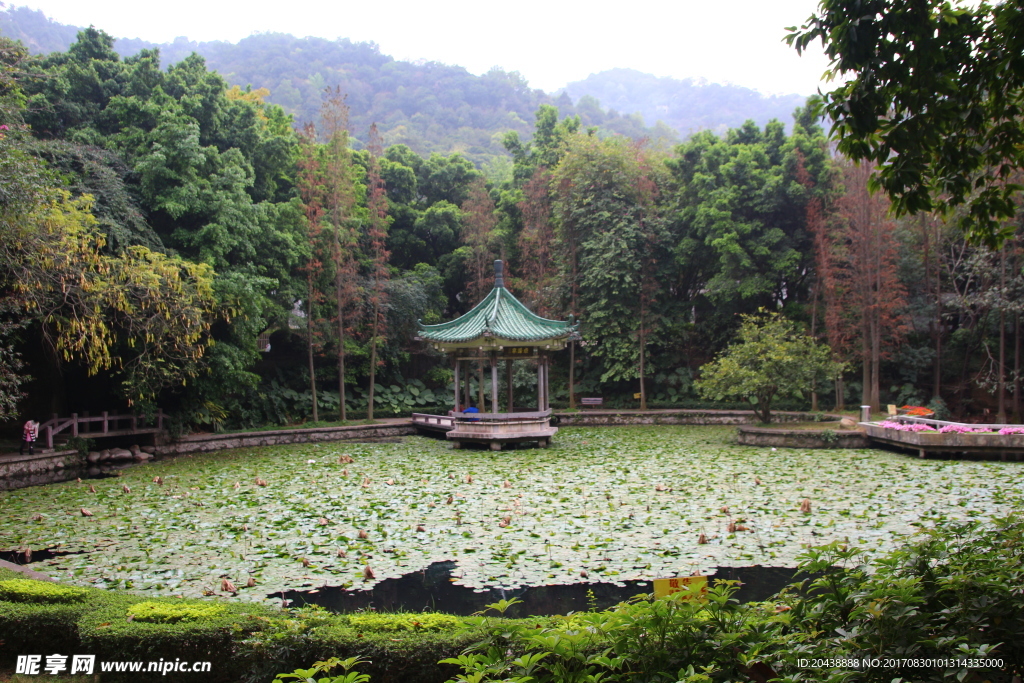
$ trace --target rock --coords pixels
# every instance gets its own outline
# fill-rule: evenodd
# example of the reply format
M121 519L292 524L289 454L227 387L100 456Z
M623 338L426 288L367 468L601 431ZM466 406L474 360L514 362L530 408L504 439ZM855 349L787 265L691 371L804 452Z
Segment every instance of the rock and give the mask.
M847 430L856 429L857 423L851 418L847 417L843 417L840 421L840 429Z
M90 467L88 470L88 476L92 477L96 477L100 475L102 471L99 467Z
M129 449L133 456L138 456L141 451L139 445L135 444L131 445Z
M105 462L111 460L111 453L109 449L105 449L99 452L99 462Z
M119 461L132 460L133 456L132 452L127 449L119 448L111 449L110 454L110 459L115 461Z
M91 451L87 455L87 459L88 463L93 464L99 462L101 457L99 452Z

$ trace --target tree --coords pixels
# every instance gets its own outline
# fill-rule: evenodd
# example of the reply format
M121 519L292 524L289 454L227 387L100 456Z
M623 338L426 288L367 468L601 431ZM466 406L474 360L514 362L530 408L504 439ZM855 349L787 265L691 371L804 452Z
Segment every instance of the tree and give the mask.
M390 275L388 261L390 254L385 247L389 222L387 197L384 182L381 176L380 161L383 152L381 139L375 124L370 129L368 145L369 159L367 178L367 201L368 213L366 239L368 243L371 269L368 302L371 313L371 328L368 407L367 419L373 419L378 344L383 341L386 320L387 286Z
M467 265L468 277L466 292L472 305L481 300L490 289L491 279L491 265L495 257L492 245L494 241L494 230L498 220L495 214L496 207L486 188L485 180L481 176L471 185L468 197L461 207L463 215L462 241L468 251Z
M667 279L663 270L672 263L665 249L665 219L657 202L665 176L662 161L641 146L619 138L601 140L595 136L578 135L570 139L564 156L552 176L555 193L554 212L561 249L562 280L567 286L566 296L572 313L582 315L589 349L600 366L602 382L640 379L640 396L645 395L644 380L648 348L664 314L666 301L659 297L659 284Z
M131 403L153 400L161 388L182 384L199 373L201 360L209 344L208 330L218 308L213 297L213 268L155 252L137 244L115 255L103 254L104 239L91 212L91 198L72 198L68 192L47 186L52 180L41 163L24 153L16 139L0 135L0 193L8 200L0 204L0 302L6 314L17 312L37 322L46 347L62 360L83 362L91 375L103 370L114 370L122 375L122 395ZM17 363L16 356L0 364L6 375Z
M801 28L791 27L786 40L800 52L819 38L831 60L829 76L846 82L825 96L824 109L833 120L832 133L838 140L838 150L854 160L865 160L880 167L872 185L889 195L897 215L965 206L958 220L969 238L996 247L1013 231L1002 220L1016 214L1013 198L1022 187L1010 180L1014 170L1024 165L1024 131L1020 114L1024 101L1024 9L1019 2L973 3L944 0L825 0Z
M728 398L749 399L755 402L755 414L762 423L770 423L772 402L777 397L801 397L809 388L816 377L836 375L840 366L831 360L829 349L798 331L794 323L776 313L762 313L758 315L744 315L737 336L739 341L731 345L714 360L701 368L701 378L696 384L698 392L706 398L720 401Z
M324 200L321 179L321 162L316 147L316 131L312 123L304 126L300 147L296 185L305 211L305 224L309 250L307 260L303 268L306 276L305 311L306 323L306 342L308 373L313 421L319 420L315 370L315 351L318 345L315 329L315 320L318 302L324 297L318 283L323 270L322 221L324 210Z
M550 317L554 304L550 293L557 274L553 257L554 245L554 228L552 219L551 174L546 167L539 167L523 188L523 198L519 203L523 224L518 241L521 262L520 273L526 289L527 301L539 315Z
M852 329L845 336L849 339L859 339L862 368L862 402L876 411L880 408L880 385L881 363L887 347L898 341L905 332L903 309L905 305L905 290L896 273L897 245L894 234L895 223L887 218L887 203L884 197L870 194L867 181L872 170L865 164L848 164L844 170L846 192L838 203L842 223L839 229L844 248L840 273L842 293L837 302L837 312Z
M351 311L356 305L359 294L357 283L358 268L355 253L358 239L353 224L353 212L356 200L349 145L348 119L349 108L339 88L327 88L321 113L322 133L328 138L323 150L323 174L324 218L331 228L332 239L330 256L334 270L335 320L337 341L339 420L346 421L346 389L345 385L347 324L351 324Z

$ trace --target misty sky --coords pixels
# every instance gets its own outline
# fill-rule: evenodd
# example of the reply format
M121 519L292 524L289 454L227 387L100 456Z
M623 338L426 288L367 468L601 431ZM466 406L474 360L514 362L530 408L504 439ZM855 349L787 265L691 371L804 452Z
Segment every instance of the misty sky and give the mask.
M462 66L479 75L494 66L523 74L533 87L551 91L596 72L617 67L632 68L658 76L691 77L755 88L767 94L810 94L816 91L827 63L819 47L801 57L782 42L785 27L801 23L814 11L818 0L680 0L635 4L530 0L503 4L464 0L367 2L359 1L288 3L253 0L246 3L217 0L180 0L160 3L121 0L7 0L15 5L25 4L62 23L99 28L116 37L138 38L162 44L182 35L198 41L221 40L235 41L257 32L276 32L376 42L383 53L405 61L422 59Z

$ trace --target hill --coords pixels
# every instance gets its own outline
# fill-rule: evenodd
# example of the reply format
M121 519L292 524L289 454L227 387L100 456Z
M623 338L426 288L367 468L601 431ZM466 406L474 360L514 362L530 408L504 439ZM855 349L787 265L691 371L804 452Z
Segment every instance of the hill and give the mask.
M359 147L373 121L377 123L386 145L404 143L419 154L459 152L481 167L506 154L501 142L504 132L515 129L524 139L532 135L535 113L541 104L556 104L562 116L580 115L584 126L597 126L603 133L650 139L660 146L672 145L699 128L720 131L752 118L761 125L773 117L789 123L792 111L804 101L799 95L772 99L745 88L659 78L628 69L614 69L571 84L555 95L531 88L521 74L496 68L478 77L461 67L432 62L405 62L380 53L376 44L269 33L253 35L236 43L222 41L196 42L183 38L160 45L136 39L117 39L115 48L124 58L145 49L159 49L164 67L197 52L231 84L269 90L268 102L280 105L299 122L316 120L325 87L338 86L347 93L354 144ZM36 54L67 50L80 29L49 20L41 11L20 7L0 12L0 34L21 40Z
M639 114L647 121L662 121L684 137L704 128L721 134L729 128L737 128L750 118L762 127L773 118L788 124L795 109L804 105L807 97L797 95L767 96L748 88L732 85L723 85L692 79L661 78L634 70L620 68L594 74L583 80L570 83L562 90L581 108L585 106L585 98L593 98L614 111Z

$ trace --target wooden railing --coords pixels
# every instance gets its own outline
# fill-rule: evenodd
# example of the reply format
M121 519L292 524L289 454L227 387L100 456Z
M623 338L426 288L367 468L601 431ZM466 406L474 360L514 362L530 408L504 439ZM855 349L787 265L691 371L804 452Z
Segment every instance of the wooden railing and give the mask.
M412 418L413 425L419 425L428 429L432 429L440 431L451 430L454 426L455 418L450 416L443 416L427 414L413 413Z
M97 437L135 433L149 433L163 431L164 413L158 409L156 416L156 426L145 426L145 418L135 415L112 415L105 411L98 417L80 416L75 412L68 418L60 418L56 413L48 420L39 425L40 431L45 435L47 448L52 449L54 442L54 436L70 428L70 436L75 437L82 435ZM99 423L100 429L93 430L92 425ZM126 428L123 423L131 425Z

